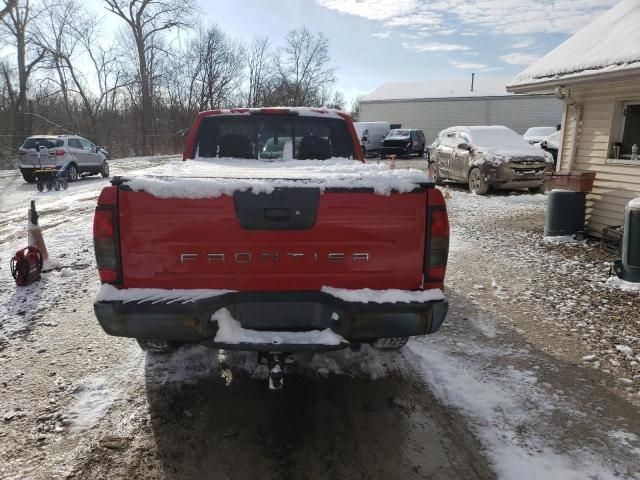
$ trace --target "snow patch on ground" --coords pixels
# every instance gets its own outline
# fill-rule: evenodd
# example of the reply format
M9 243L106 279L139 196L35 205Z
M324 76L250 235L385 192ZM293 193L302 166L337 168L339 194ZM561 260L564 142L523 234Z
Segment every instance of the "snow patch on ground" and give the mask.
M443 300L445 297L441 289L433 289L421 291L413 291L393 289L384 290L360 289L345 289L323 286L321 291L348 302L369 303L407 303L414 302L423 303L433 301Z
M606 281L606 285L612 288L616 288L626 292L640 292L640 283L630 282L624 280L616 276L612 276Z
M109 372L98 372L80 381L75 390L73 403L68 407L65 415L71 422L70 431L79 432L95 427L100 421L111 409L116 402L123 399L128 385L140 382L141 378L143 354L133 343L129 357L125 364L111 367Z
M568 235L566 236L544 236L543 239L545 242L555 244L587 244L587 239L578 240L575 235Z

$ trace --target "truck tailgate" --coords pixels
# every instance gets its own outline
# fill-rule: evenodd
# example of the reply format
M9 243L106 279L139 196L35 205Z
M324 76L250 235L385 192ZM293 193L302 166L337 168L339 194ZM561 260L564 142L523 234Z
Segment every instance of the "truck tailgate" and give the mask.
M353 289L365 287L376 289L419 289L422 283L424 259L427 189L422 187L410 193L393 193L387 197L364 190L329 189L323 192L313 188L280 188L271 193L236 192L233 196L223 195L217 198L158 198L144 192L137 192L124 188L118 190L120 244L123 286L130 288L199 288L250 291L317 291L324 285Z

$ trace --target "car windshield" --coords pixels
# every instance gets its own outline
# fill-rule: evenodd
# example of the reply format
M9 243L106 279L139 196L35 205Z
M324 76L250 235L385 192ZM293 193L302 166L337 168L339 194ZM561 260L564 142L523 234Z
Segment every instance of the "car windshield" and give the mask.
M528 129L524 135L526 137L545 137L550 135L558 130L554 127L533 127Z
M62 146L64 141L53 138L46 138L34 137L26 139L22 147L22 148L27 149L32 149L36 148L36 143L48 149L54 148L58 146Z
M486 127L472 127L469 130L473 145L477 146L495 148L531 148L530 144L514 131L506 127L492 126Z
M202 122L198 131L194 154L200 157L222 157L268 160L315 159L324 160L332 157L353 158L353 142L346 124L342 119L292 115L269 115L254 114L238 116L221 115L206 117Z
M394 129L396 130L391 130L388 135L390 137L395 137L393 136L401 137L405 137L410 135L410 130L402 129Z

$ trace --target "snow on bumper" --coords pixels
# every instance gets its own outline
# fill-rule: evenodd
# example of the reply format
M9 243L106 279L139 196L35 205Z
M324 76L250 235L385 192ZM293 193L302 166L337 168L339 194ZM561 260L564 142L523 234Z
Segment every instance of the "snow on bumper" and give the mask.
M200 291L191 297L182 291L159 291L137 292L134 288L119 294L110 286L102 288L94 305L96 316L106 333L117 336L171 340L182 342L197 342L217 348L266 351L272 351L276 344L281 351L312 350L334 350L344 348L350 343L370 342L387 337L407 337L433 333L439 329L447 313L447 302L441 291L417 292L386 291L325 289L331 291L299 292L248 292ZM376 297L379 301L368 301L368 297ZM103 294L108 289L111 295Z

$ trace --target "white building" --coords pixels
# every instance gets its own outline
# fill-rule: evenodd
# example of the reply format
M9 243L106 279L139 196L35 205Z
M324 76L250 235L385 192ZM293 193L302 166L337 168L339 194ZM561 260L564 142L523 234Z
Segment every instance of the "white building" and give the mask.
M475 77L473 92L471 88L471 77L466 80L431 81L388 83L382 85L361 100L359 121L386 121L404 128L416 128L424 130L428 144L433 141L438 132L447 127L458 125L504 125L522 134L531 126L555 126L561 123L563 103L551 95L514 95L506 91L506 85L513 79L501 77Z

